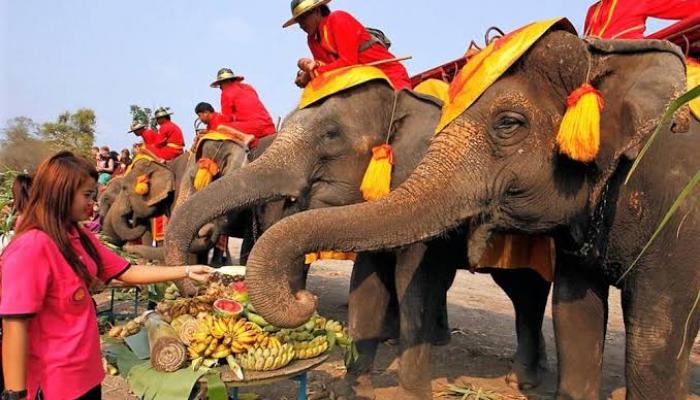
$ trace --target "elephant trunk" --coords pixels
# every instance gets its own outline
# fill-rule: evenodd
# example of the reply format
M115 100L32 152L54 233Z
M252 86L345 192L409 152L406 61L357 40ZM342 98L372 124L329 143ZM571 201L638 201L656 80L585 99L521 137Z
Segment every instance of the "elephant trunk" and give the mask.
M295 174L294 171L303 171L308 160L303 159L289 160L288 155L300 152L304 155L304 150L283 146L279 139L259 159L245 167L231 172L222 178L213 182L203 190L194 194L183 204L174 210L166 235L166 265L184 265L187 261L187 254L200 228L206 224L229 213L242 210L254 205L288 196L297 196L305 182L303 173Z
M106 220L111 228L117 236L119 238L124 241L132 241L140 239L145 233L148 227L143 224L136 224L134 227L129 220L132 215L132 211L125 198L125 196L120 196L107 214Z
M434 237L451 228L461 224L479 211L473 199L483 197L483 193L463 193L464 188L484 187L470 177L469 170L461 165L470 144L466 143L451 143L451 136L460 137L443 131L434 141L424 159L407 181L384 198L374 202L314 210L288 217L271 227L257 242L248 261L246 280L251 300L255 308L268 322L280 327L296 327L306 322L316 309L316 297L308 291L301 290L303 279L303 258L305 253L323 250L348 251L372 251L399 247Z

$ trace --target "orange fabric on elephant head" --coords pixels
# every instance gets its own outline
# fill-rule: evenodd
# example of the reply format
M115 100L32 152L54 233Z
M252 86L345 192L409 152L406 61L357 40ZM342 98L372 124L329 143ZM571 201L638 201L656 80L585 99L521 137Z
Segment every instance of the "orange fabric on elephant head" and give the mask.
M393 88L391 82L384 72L375 67L357 65L329 71L321 74L312 80L304 89L299 105L299 109L303 109L318 101L340 92L373 80L383 80Z
M451 83L448 93L448 100L444 105L441 119L436 129L437 134L464 112L495 82L514 64L547 32L554 28L566 30L575 34L575 29L566 18L555 18L548 20L529 24L495 40L469 60Z

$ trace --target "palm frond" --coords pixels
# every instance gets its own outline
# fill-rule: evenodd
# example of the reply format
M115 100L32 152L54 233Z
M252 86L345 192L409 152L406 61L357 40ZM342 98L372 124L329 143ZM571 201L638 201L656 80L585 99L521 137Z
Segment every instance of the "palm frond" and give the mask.
M677 110L684 105L699 96L700 96L700 85L698 85L681 96L679 97L670 104L656 128L645 144L632 166L625 180L624 184L626 185L629 181L633 173L637 167L663 127L670 121Z

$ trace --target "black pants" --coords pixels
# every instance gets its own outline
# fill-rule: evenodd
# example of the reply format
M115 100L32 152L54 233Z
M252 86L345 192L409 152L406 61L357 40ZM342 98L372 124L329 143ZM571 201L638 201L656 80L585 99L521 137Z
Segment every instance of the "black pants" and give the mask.
M97 385L97 386L75 400L102 400L101 391L101 385ZM35 399L36 400L51 400L49 399L45 399L40 389Z

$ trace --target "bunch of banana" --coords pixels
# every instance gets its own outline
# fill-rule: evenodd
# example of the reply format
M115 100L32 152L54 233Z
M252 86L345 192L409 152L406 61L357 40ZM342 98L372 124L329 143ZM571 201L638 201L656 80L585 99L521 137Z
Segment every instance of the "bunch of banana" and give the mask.
M164 296L163 298L167 300L174 300L180 297L181 297L179 291L179 290L175 284L172 284L166 288L165 291Z
M244 369L256 371L269 371L279 369L289 364L295 356L294 347L290 344L284 344L279 347L269 348L264 348L257 345L251 348L246 352L238 356L238 362Z
M295 342L293 343L293 347L296 355L295 356L296 359L307 359L316 357L324 353L328 349L329 345L328 340L326 336L322 335L323 336L318 336L309 341Z
M264 333L259 333L256 338L255 345L264 348L278 348L282 346L281 342L278 338L273 336L269 336Z
M341 323L337 321L329 319L325 322L323 329L327 331L328 332L332 332L337 334L341 333L342 335L343 331L343 327Z
M311 332L307 331L302 331L286 329L283 329L273 334L283 343L300 342L313 340L314 336Z
M156 307L156 311L163 316L166 321L171 321L180 316L187 314L195 316L203 312L210 312L212 309L213 298L203 295L192 298L181 298L174 300L166 300L159 303Z
M141 329L145 321L145 312L143 314L127 322L123 325L117 325L111 328L109 332L108 331L108 336L114 338L123 338L137 334Z
M264 335L259 327L243 318L237 320L233 317L213 317L209 314L204 314L199 321L200 329L192 335L192 340L188 349L190 357L194 359L202 357L218 359L224 358L233 353L238 354L244 352L255 344L259 340L258 337Z

